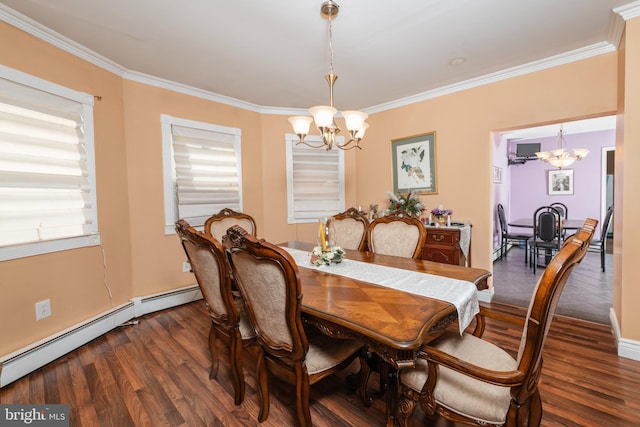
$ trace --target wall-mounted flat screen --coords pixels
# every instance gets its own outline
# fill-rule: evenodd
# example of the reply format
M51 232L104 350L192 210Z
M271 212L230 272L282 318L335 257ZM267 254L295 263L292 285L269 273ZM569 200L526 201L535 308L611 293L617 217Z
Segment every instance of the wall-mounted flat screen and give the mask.
M527 158L536 157L536 153L541 151L541 143L521 143L516 145L516 158Z

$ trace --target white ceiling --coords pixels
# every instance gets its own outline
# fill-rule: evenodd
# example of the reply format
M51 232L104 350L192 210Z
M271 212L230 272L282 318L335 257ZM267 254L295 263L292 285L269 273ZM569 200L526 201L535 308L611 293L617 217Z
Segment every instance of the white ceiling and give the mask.
M277 2L260 0L0 0L0 19L25 22L38 30L40 37L61 40L83 52L122 69L129 76L145 76L228 97L265 109L296 109L328 103L328 87L324 79L329 67L327 21L320 16L321 0L281 0ZM624 12L640 6L626 0L337 0L341 11L333 23L334 72L339 76L335 88L335 104L338 109L364 109L370 112L443 90L501 78L615 49L621 32ZM449 65L455 58L465 58L460 65Z

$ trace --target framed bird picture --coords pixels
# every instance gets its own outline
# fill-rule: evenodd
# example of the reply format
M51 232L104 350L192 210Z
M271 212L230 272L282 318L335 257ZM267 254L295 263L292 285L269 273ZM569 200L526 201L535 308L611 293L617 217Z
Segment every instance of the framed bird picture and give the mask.
M392 140L392 150L394 193L398 194L411 192L425 194L437 194L436 152L435 148L436 144L436 131L399 139Z

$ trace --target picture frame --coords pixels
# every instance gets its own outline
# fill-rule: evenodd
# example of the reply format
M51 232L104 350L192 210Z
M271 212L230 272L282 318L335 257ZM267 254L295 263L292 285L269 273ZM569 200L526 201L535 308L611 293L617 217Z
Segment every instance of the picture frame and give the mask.
M503 170L501 167L493 166L493 183L502 183L502 174Z
M557 170L548 170L548 195L574 195L574 178L573 169L559 169Z
M436 145L436 131L393 140L391 141L392 153L392 163L394 194L402 194L411 192L422 194L437 194Z

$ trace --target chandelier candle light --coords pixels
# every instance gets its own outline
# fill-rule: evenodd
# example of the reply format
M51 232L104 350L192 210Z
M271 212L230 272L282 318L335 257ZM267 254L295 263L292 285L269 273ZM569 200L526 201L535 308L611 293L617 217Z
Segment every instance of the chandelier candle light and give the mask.
M335 117L338 112L334 107L333 96L334 84L338 77L334 74L332 36L332 19L338 15L339 5L330 0L321 4L321 15L328 20L329 47L330 53L330 64L329 73L325 77L329 85L329 106L324 105L311 107L308 111L312 114L313 118L306 116L293 116L288 119L292 125L294 132L299 138L298 144L302 143L313 148L325 148L330 151L334 145L340 149L347 150L354 148L362 149L359 145L369 125L365 121L369 115L359 111L343 111L342 115L345 120L345 124L349 134L349 138L344 144L339 144L335 139L340 130L335 121ZM309 134L310 125L313 120L323 139L323 145L312 145L305 141L305 137Z
M573 149L573 155L568 151L566 149L566 142L563 136L563 128L561 123L560 127L558 143L558 148L555 150L535 153L538 158L539 159L549 163L552 165L561 169L572 164L577 160L580 160L588 155L589 151L588 149Z

